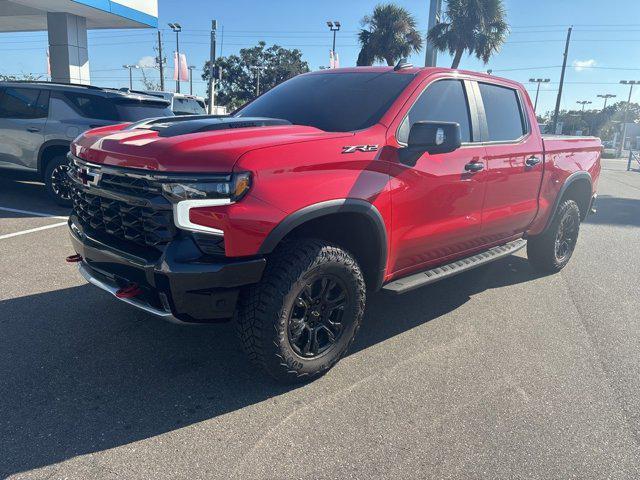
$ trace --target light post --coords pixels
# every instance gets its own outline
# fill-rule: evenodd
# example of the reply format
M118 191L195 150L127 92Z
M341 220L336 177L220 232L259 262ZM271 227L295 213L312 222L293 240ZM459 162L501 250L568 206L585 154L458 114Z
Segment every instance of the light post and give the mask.
M583 125L584 121L584 110L586 105L594 103L592 101L582 100L580 102L580 100L576 102L582 106L580 117L580 121ZM590 131L591 127L589 126L588 126Z
M180 61L179 38L179 33L181 32L182 28L180 24L176 22L177 23L169 23L168 25L176 34L176 56L177 60L176 65L178 70L176 73L176 93L180 93Z
M608 99L610 98L614 98L618 95L610 94L598 94L597 96L598 98L602 98L604 99L604 103L603 108L602 110L606 109Z
M536 93L534 105L534 113L536 112L537 108L538 99L540 88L540 84L543 83L549 83L551 79L545 78L547 79L537 78L531 78L530 77L529 82L533 83L537 83Z
M131 90L133 89L132 82L132 69L138 69L141 67L137 65L125 64L127 65L123 65L123 68L128 69L129 73L129 77L130 83L129 89Z
M622 130L622 138L620 146L618 150L618 157L622 155L622 151L624 148L626 137L628 117L629 106L631 101L632 93L634 85L640 84L640 81L636 80L621 80L619 84L628 85L630 86L628 100L626 105Z
M330 30L333 34L332 55L334 59L334 63L335 61L335 57L336 51L335 53L336 43L336 35L337 31L339 31L341 27L341 23L338 21L327 21L326 23Z
M260 93L260 72L266 68L265 66L251 66L251 69L255 70L257 75L256 94L256 98L259 97Z
M190 95L193 95L193 75L192 77L193 70L197 67L195 66L188 66L189 73L190 91Z

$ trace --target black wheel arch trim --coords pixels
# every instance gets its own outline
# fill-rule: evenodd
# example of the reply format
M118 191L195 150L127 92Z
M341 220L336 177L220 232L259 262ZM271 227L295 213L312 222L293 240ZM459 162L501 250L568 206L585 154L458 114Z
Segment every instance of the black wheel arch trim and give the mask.
M377 232L379 245L378 260L379 266L373 289L378 290L382 285L386 268L387 256L387 231L382 216L376 207L369 202L361 199L343 198L321 202L307 206L290 214L269 233L263 242L258 253L263 254L271 253L276 247L291 231L309 221L321 217L338 213L356 213L361 214L369 220Z
M564 195L567 190L574 182L582 180L587 180L589 184L592 192L593 188L593 184L591 175L585 171L578 171L580 172L575 172L569 175L562 186L555 200L551 211L544 228L541 233L545 233L549 228L556 213L560 205L560 203ZM585 215L589 213L587 212Z
M38 152L37 165L37 170L39 174L43 174L45 165L44 164L44 154L47 149L51 147L64 147L70 150L71 140L54 140L45 141L40 147Z

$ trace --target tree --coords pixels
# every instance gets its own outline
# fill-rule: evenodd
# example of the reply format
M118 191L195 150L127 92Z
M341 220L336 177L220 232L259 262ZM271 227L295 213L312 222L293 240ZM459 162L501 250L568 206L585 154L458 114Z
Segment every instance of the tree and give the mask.
M256 95L257 71L250 67L257 66L265 67L260 72L260 93L265 92L282 82L299 74L309 72L308 63L302 59L302 52L297 49L290 50L276 45L266 48L266 43L262 41L255 47L240 49L239 55L232 55L216 59L215 65L222 69L222 80L216 82L216 105L225 105L228 109L233 110L254 99ZM209 62L207 61L204 67L203 80L208 81L209 77Z
M145 73L145 68L149 67L142 67L140 68L142 75L142 83L146 90L153 91L161 91L161 85L159 80L155 80L147 76L146 71Z
M23 73L19 75L10 75L0 74L0 81L38 81L43 79L43 75L37 75L29 73Z
M557 121L562 122L564 134L572 134L577 131L581 131L585 134L598 136L604 140L613 140L616 132L620 134L621 130L621 126L624 121L627 106L626 102L619 102L609 105L603 110L586 110L582 113L581 109L569 110L560 110ZM640 121L640 105L636 103L630 103L628 110L628 121L633 122ZM542 123L550 124L554 113L551 111L545 113Z
M413 16L404 8L393 4L379 4L374 9L373 14L362 19L362 28L358 35L361 48L357 62L358 66L372 65L376 61L385 61L389 66L393 66L399 59L408 57L412 53L421 51L422 45L422 38L416 27L417 23Z
M506 12L502 0L448 0L444 21L435 25L428 33L428 41L432 42L435 48L440 51L446 51L454 57L451 68L458 68L464 51L475 56L486 64L494 53L498 52L504 43L509 32L509 27L506 21Z

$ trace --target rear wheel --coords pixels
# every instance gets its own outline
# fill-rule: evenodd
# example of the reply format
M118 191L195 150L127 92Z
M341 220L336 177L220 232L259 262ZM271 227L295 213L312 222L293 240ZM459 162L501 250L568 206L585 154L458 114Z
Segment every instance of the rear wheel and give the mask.
M529 261L536 270L548 273L553 273L561 270L570 260L576 245L580 226L580 212L577 203L572 200L565 200L559 206L550 226L546 232L539 236L529 238L527 244L527 253Z
M241 297L238 318L239 335L249 358L278 380L289 382L310 380L328 371L345 353L351 344L361 323L365 304L365 283L357 262L349 253L334 245L316 240L298 240L283 244L270 258L262 281L244 291Z
M47 163L44 174L44 181L47 193L54 202L61 206L67 207L71 207L71 190L68 175L68 159L64 156L60 155L54 157Z

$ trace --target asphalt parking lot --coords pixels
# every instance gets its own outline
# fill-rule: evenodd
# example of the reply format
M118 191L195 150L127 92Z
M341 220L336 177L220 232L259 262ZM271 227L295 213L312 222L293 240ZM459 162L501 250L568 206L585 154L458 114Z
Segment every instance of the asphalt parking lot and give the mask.
M306 386L284 387L270 382L245 361L231 325L192 328L163 323L86 284L74 267L63 261L72 252L63 223L66 212L50 205L40 184L2 173L0 180L0 469L1 478L316 478L640 478L640 172L625 172L626 162L604 161L598 214L583 224L577 249L567 269L554 276L538 276L530 269L524 252L440 283L397 297L380 294L370 295L365 323L350 354L324 377Z

